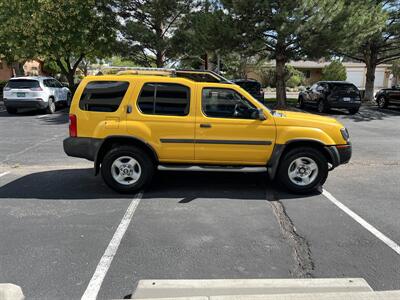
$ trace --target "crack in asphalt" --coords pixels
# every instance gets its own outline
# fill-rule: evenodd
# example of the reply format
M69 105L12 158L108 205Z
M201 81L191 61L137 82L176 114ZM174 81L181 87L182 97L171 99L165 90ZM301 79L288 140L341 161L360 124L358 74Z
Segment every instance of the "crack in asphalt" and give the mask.
M291 272L295 277L300 278L313 278L312 272L314 269L314 264L312 258L309 242L305 238L298 234L295 227L284 206L280 200L276 193L271 193L271 197L268 197L267 198L273 210L273 212L277 220L283 235L292 249L292 255L294 259L296 264L294 268Z

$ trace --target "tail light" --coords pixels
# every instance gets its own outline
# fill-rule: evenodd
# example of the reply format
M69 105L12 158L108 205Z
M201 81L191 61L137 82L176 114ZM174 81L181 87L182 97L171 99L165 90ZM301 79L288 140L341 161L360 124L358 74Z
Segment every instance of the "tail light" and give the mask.
M69 133L70 137L77 137L77 119L76 115L70 114L69 117Z
M31 91L42 91L44 90L40 87L36 87L34 88L30 88Z

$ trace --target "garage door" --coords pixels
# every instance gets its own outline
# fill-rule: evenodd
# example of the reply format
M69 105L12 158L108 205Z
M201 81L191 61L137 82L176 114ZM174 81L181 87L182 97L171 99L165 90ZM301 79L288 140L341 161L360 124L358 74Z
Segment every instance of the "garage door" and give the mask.
M362 70L347 70L347 81L352 83L358 87L359 88L363 88L364 76L364 71Z

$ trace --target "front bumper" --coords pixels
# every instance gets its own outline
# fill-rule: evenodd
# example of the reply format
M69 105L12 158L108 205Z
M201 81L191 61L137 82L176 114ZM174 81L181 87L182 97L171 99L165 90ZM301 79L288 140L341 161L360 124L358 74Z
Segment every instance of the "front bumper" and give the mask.
M91 161L95 161L98 152L104 139L89 138L83 137L69 137L63 140L63 145L64 151L68 156L88 159Z
M351 158L352 154L352 147L351 143L350 143L343 145L327 146L325 147L329 154L331 158L332 166L334 168L342 164L345 164L349 162Z
M43 109L47 108L48 104L48 103L42 100L34 99L21 99L17 100L13 99L4 99L4 104L6 107L15 108L30 108Z

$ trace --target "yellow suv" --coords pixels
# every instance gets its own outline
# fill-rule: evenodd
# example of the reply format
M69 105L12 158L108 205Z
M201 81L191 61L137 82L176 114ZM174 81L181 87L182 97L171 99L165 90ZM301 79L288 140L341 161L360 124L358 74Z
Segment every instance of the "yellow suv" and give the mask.
M276 178L291 191L298 193L306 193L319 187L324 183L330 170L349 161L351 156L351 146L348 133L342 124L332 118L298 112L274 111L264 106L243 89L213 72L157 69L147 70L138 69L122 72L118 75L92 76L83 79L74 96L70 109L70 137L64 140L64 150L68 156L84 158L93 161L96 175L101 171L103 179L110 187L119 192L133 192L141 189L150 182L156 170L268 172L271 179Z

